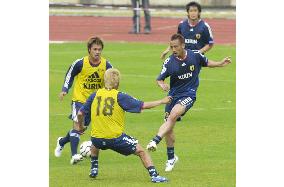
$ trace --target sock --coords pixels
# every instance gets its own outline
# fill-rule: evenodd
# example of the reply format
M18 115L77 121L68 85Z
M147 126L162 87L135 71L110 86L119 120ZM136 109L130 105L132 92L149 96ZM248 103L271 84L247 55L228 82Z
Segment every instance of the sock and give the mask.
M67 143L70 142L70 136L69 131L66 136L60 139L59 142L60 146L64 147L63 146Z
M160 136L156 135L153 139L153 141L157 142L155 143L158 144L162 139Z
M167 147L167 152L168 160L174 159L174 147Z
M96 156L91 156L91 169L96 168L98 168L98 157Z
M155 177L159 175L157 171L154 166L149 166L147 169L149 173L150 177Z
M80 136L79 131L73 129L73 130L70 131L70 140L71 150L72 156L76 154L77 154L77 150L80 138Z

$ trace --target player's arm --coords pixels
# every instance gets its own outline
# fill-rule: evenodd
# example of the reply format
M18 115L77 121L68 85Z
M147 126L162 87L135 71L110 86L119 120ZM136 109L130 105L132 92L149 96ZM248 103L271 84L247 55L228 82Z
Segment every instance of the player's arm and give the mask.
M144 102L142 108L143 109L150 109L163 104L167 104L171 102L172 98L173 97L168 96L166 97L162 98L164 99L154 101Z
M72 86L74 79L74 77L80 73L82 69L83 65L83 61L82 59L78 59L73 63L72 64L69 68L65 76L64 83L62 87L62 89L59 95L59 99L62 101L64 97L68 92L69 90Z
M210 68L219 67L223 67L231 63L231 57L225 57L222 61L218 61L208 60L208 62L207 67L212 67Z
M77 114L78 124L79 122L80 126L83 126L84 124L84 118L86 115L87 114L91 113L91 106L94 99L96 95L96 93L94 93L90 95L86 102L80 109Z
M164 62L160 75L158 76L156 80L158 85L162 90L167 92L168 90L169 92L170 86L166 83L163 81L169 76L169 72L167 63L169 62L170 58L167 58Z
M207 44L202 48L198 51L201 51L199 52L205 54L207 52L213 47L213 43L211 44Z
M137 99L125 93L119 92L118 97L118 103L123 110L127 112L135 113L139 113L144 109L149 109L158 106L162 104L166 104L170 102L171 101L171 97L166 97L160 100L152 101L148 102L144 102Z
M197 55L195 56L199 62L201 66L206 67L214 68L215 67L223 67L231 63L231 57L229 56L230 57L226 57L221 61L215 61L207 59L207 57L202 54L198 51L192 51Z
M170 46L168 46L165 51L163 51L160 57L163 61L164 60L167 54L168 54L170 50ZM177 34L181 34L181 26L182 22L181 21L178 27Z
M210 50L213 47L214 43L213 38L213 34L211 28L208 23L205 22L205 27L203 36L204 40L204 43L205 41L206 45L198 51L200 51L200 53L204 54Z
M113 68L113 67L109 61L106 61L106 70L112 68Z
M165 80L158 80L156 81L158 85L163 91L168 92L170 88L170 86L168 84L163 81Z
M168 46L165 51L163 51L160 57L163 61L164 60L166 56L169 52L170 50L170 46Z

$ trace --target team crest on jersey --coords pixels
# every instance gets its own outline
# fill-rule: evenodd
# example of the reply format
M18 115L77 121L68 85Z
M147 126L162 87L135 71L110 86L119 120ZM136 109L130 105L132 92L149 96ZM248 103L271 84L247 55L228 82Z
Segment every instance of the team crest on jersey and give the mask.
M194 71L194 65L192 65L189 67L190 71Z
M196 34L196 39L200 39L201 38L201 34Z

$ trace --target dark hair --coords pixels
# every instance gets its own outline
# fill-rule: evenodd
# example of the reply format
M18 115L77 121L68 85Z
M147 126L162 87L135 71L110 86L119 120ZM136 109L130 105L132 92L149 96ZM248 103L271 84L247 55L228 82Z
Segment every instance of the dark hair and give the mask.
M90 50L93 44L101 45L102 49L104 48L104 45L102 40L98 37L93 37L89 39L87 44L88 52L90 52Z
M184 37L180 34L173 34L171 37L171 41L175 40L179 40L182 45L183 43L184 45L185 41Z
M191 6L192 7L197 7L200 14L201 12L201 5L199 3L192 1L193 2L189 2L186 6L186 11L188 12Z

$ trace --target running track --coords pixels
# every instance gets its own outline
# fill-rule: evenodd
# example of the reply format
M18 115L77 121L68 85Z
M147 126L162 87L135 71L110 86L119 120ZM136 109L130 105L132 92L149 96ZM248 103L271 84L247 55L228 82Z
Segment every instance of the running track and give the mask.
M127 17L102 17L80 16L49 16L50 41L86 41L90 37L95 35L100 37L107 41L126 41L147 42L164 43L168 42L170 35L176 32L178 23L183 19L171 18L163 18L153 17L151 21L152 21L152 33L148 35L142 34L137 35L129 34L128 33L132 26L132 22L131 18ZM236 44L236 24L235 19L204 19L210 25L213 32L214 40L216 44ZM142 21L142 27L144 24L143 19Z

